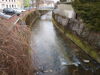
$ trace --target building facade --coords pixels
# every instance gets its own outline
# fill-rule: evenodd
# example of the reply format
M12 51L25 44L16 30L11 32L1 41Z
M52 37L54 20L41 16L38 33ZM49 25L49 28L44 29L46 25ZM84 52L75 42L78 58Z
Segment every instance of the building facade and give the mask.
M54 1L52 0L44 0L39 3L39 7L54 7Z
M24 0L17 0L17 8L24 8Z
M23 0L0 0L0 9L9 8L23 8Z

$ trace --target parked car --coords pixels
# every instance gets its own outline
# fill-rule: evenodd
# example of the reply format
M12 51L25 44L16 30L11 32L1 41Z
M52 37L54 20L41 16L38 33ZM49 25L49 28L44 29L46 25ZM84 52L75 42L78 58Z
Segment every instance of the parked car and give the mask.
M3 11L3 13L10 15L11 15L15 14L14 10L11 8L4 8Z
M8 19L12 17L12 16L4 14L5 13L0 12L0 17L2 17Z
M19 8L14 8L14 11L22 13L21 12L27 11L26 10Z
M19 15L26 10L22 9L14 8L4 8L3 11L3 13L10 15L17 14L15 15Z
M12 9L14 10L15 14L19 15L23 12L27 10L16 8Z

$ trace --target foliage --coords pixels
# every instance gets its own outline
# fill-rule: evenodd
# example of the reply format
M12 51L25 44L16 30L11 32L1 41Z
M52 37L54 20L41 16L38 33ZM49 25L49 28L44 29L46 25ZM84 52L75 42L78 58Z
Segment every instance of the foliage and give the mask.
M38 6L40 1L44 1L42 0L24 0L25 6L26 7L32 6L30 4L31 1L32 3L35 2L36 4L36 6Z
M89 28L94 31L100 31L100 20L99 22L100 18L100 1L98 0L76 0L73 4L74 7L77 13L83 20L86 24L88 28Z
M100 0L80 0L80 2L85 2L83 3L90 2L99 2Z
M30 0L25 0L24 3L25 3L25 7L29 7L30 5Z

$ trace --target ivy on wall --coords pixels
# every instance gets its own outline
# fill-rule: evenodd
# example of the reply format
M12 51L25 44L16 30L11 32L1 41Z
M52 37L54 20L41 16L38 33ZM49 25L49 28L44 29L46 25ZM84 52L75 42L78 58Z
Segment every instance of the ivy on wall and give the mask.
M86 24L89 29L95 31L100 31L100 0L75 0L73 3L73 7L74 7L76 12L83 20Z

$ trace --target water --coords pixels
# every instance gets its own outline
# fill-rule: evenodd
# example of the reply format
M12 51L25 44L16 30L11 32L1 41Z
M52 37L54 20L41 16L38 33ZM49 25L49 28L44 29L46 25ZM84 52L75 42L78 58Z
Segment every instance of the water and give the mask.
M81 74L81 72L85 72L81 70L83 70L83 69L79 67L80 63L81 63L77 57L76 56L75 52L73 50L77 48L74 48L74 49L70 47L68 42L67 40L67 44L65 40L66 39L63 39L61 34L59 32L54 26L51 20L51 13L53 12L48 12L48 13L42 16L33 26L32 32L31 43L32 51L33 49L36 55L37 62L36 65L38 66L39 72L38 70L37 75L94 75L89 72L87 70L86 73Z

